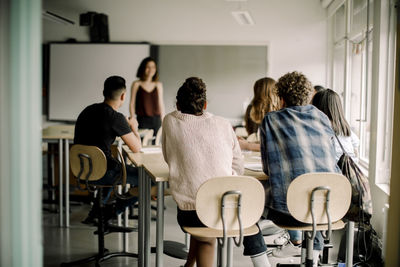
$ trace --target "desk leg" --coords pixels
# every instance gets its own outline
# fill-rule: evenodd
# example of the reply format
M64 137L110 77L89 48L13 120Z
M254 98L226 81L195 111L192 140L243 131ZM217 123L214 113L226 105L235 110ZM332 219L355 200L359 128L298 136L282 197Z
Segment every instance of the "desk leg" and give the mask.
M150 201L151 197L151 179L145 173L144 177L145 177L144 181L145 185L144 200L145 198L144 209L144 220L145 225L144 238L144 259L145 267L151 266L150 265L150 251L151 253L150 244L150 239L151 209L151 205Z
M348 221L346 229L346 266L353 266L353 253L354 235L354 224L356 224L352 221Z
M69 191L70 187L69 174L69 140L64 138L65 142L65 188L65 226L68 228L70 225L70 212Z
M163 250L164 228L164 187L165 183L163 182L158 182L157 185L157 212L156 233L156 266L159 267L163 267Z
M63 206L63 144L62 139L59 139L59 223L60 227L63 227L64 223L63 222L63 211L64 213Z
M138 167L139 177L139 181L138 185L139 189L139 199L138 220L138 265L139 267L143 267L144 265L144 233L145 226L144 219L144 191L145 193L144 187L145 171L143 167Z

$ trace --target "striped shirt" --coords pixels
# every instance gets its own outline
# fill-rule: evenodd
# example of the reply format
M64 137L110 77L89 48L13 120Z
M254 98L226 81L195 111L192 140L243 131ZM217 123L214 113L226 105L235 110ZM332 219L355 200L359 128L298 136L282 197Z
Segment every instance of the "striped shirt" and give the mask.
M296 177L303 174L313 172L340 172L335 160L334 135L330 122L327 116L315 107L311 105L305 106L296 106L288 107L278 111L268 113L264 119L260 127L261 137L261 152L264 172L269 175L269 179L271 188L271 193L268 205L271 208L285 213L289 213L286 202L286 196L289 185Z

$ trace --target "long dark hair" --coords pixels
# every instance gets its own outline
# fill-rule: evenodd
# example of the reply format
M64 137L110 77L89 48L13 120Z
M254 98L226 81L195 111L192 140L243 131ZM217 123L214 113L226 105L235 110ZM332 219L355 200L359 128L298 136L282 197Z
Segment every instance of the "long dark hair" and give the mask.
M349 136L351 135L350 127L348 123L345 118L343 109L339 95L331 89L326 89L316 93L311 103L327 115L331 122L334 131L336 135Z
M143 81L145 78L145 70L148 62L154 62L156 66L156 71L153 77L152 76L152 81L158 81L159 77L158 76L158 69L157 64L154 58L150 57L145 57L141 62L138 68L136 76L141 80Z
M176 97L178 110L184 113L196 115L200 115L203 113L203 109L206 102L206 86L202 79L195 77L191 77L186 79L184 83L179 89Z

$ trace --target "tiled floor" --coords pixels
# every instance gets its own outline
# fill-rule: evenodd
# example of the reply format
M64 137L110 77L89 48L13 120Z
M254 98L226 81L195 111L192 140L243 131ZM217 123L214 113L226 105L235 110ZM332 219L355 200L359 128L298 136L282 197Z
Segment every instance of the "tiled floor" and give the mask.
M90 207L85 203L80 205L71 205L71 228L60 228L58 225L58 214L43 210L43 217L44 266L59 266L63 262L67 262L89 256L97 252L97 236L93 235L94 227L90 227L79 222L85 218ZM184 243L185 236L177 224L176 219L176 206L171 197L166 197L165 226L165 240L172 240ZM105 247L112 252L122 250L122 234L114 234L106 235ZM250 258L242 255L243 247L234 247L233 266L240 267L252 266ZM137 266L137 258L113 258L102 263L101 266ZM183 265L185 261L164 255L164 266L169 267L175 267ZM129 252L137 252L137 232L129 233ZM278 259L274 257L270 257L270 262L274 267L277 262L286 263L299 263L299 257L292 258ZM151 245L155 247L155 222L152 220L151 231ZM155 254L151 254L151 266L155 266ZM337 251L333 250L330 254L332 259L336 258ZM138 222L130 219L130 225L135 226ZM339 244L338 239L340 235L336 234L336 241L334 236L334 243ZM266 237L266 242L271 242L271 237ZM92 263L84 266L95 266Z

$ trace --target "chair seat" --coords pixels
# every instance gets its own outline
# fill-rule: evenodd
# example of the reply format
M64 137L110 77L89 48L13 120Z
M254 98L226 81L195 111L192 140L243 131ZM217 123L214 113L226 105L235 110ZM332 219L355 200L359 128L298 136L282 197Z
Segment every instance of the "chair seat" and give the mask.
M289 230L309 231L311 231L313 230L313 228L311 224L306 226L288 226L281 224L276 224L281 228L283 228ZM336 230L341 229L345 227L345 223L341 220L338 221L331 224L331 230ZM323 231L328 230L328 224L318 224L316 228L317 231Z
M194 236L200 237L211 238L222 238L223 236L223 232L222 230L204 227L184 227L184 230L188 233ZM246 236L253 235L259 232L259 228L255 225L252 226L244 229L243 232L243 236ZM239 230L228 230L227 233L227 237L238 237L239 235Z

